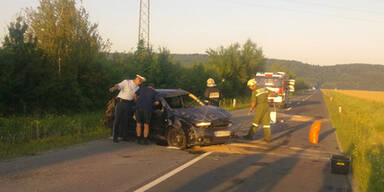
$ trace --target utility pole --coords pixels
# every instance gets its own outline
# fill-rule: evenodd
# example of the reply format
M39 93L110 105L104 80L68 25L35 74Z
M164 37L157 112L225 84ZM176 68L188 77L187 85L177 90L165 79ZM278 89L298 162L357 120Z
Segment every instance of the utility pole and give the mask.
M150 34L150 0L140 0L139 13L139 18L138 43L143 42L144 46L148 46L146 47L149 48Z

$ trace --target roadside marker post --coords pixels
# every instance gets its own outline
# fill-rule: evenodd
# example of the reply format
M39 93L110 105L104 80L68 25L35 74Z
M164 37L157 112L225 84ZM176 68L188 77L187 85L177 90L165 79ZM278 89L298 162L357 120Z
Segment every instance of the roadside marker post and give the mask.
M233 98L233 103L232 101L233 106L231 107L235 108L236 106L236 98Z

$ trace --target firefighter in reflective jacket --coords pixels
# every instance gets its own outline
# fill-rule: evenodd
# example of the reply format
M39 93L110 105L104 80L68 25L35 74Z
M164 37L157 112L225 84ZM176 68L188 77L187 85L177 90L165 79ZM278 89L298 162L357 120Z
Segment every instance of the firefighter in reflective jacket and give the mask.
M219 102L221 97L220 92L215 83L214 79L210 78L207 81L207 87L205 91L204 96L206 99L206 101L208 104L209 105L219 106Z
M268 91L266 88L262 87L257 87L257 83L255 79L250 79L247 84L248 86L252 91L252 99L251 97L252 103L251 107L249 110L248 114L250 114L255 108L254 118L252 123L252 127L251 127L247 136L244 137L247 139L253 139L253 137L255 133L259 126L260 125L262 125L264 130L264 139L267 143L271 141L270 119L270 113L268 101Z

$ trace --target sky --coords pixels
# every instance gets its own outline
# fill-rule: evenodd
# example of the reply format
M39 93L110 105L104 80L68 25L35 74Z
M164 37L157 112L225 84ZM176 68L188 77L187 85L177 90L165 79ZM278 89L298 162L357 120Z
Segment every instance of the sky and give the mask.
M150 42L154 48L166 47L173 53L204 53L209 49L215 49L221 46L226 47L233 43L243 44L249 38L263 49L264 55L269 58L296 60L315 65L329 65L355 63L384 64L384 1L380 0L195 0L191 1L183 0L151 0L151 13ZM138 37L138 16L139 0L82 0L82 5L89 13L91 22L99 25L99 31L104 39L108 39L112 44L111 51L128 52L134 50ZM0 0L0 38L3 39L7 32L7 27L25 7L37 8L39 0Z

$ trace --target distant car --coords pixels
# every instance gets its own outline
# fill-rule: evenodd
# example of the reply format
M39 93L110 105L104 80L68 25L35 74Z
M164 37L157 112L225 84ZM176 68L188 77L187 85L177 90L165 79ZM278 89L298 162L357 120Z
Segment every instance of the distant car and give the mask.
M231 114L227 111L218 107L205 105L194 95L184 90L178 89L156 89L160 96L160 105L156 106L152 115L150 132L152 138L162 141L166 141L169 146L174 146L180 148L184 148L195 145L203 145L220 144L228 142L231 138L232 132Z

